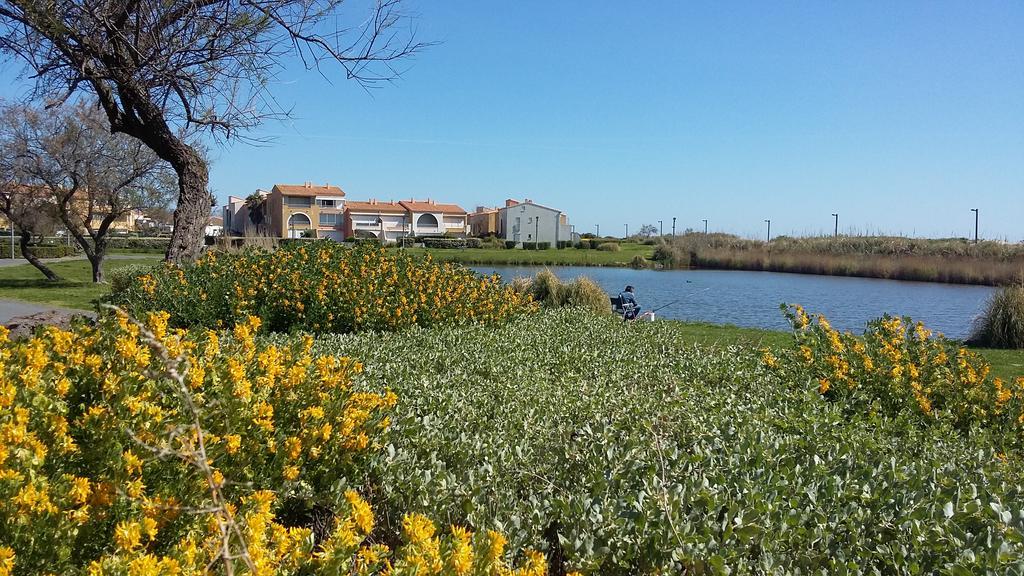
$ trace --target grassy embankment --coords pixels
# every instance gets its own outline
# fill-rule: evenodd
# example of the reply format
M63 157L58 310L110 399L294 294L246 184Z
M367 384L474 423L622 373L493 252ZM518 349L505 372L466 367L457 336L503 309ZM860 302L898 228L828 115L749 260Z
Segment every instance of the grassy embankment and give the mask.
M965 239L918 239L898 237L856 237L852 236L799 238L777 237L769 243L718 233L709 235L692 233L664 240L653 257L669 267L767 271L971 284L1002 285L1020 282L1024 277L1024 245L984 240L976 244Z
M428 254L439 260L481 265L554 265L577 266L627 266L638 255L650 261L654 254L654 246L635 243L620 243L620 251L608 251L593 249L580 249L574 248L538 250L474 248L456 249L436 249L414 248L406 249L415 254Z
M84 260L67 261L50 263L49 267L62 277L63 281L54 283L46 281L36 269L28 264L8 267L0 267L0 297L48 305L87 310L91 310L96 299L109 291L109 284L92 284L89 263ZM154 264L160 260L160 256L140 256L138 258L109 260L104 265L104 271L108 273L112 270L131 264Z

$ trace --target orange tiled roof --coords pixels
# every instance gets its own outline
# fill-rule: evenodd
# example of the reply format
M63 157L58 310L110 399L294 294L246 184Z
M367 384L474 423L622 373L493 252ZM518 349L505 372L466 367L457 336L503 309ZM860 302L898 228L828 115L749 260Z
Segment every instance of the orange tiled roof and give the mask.
M392 202L379 202L373 201L367 202L347 201L345 204L346 211L369 213L397 213L404 214L407 210L398 203Z
M345 196L344 191L337 186L304 184L297 185L281 184L275 184L273 190L278 192L283 195L292 196L306 196L310 197L321 196Z
M441 204L431 201L402 201L398 202L412 212L424 212L466 215L467 213L464 209L457 205L451 204Z

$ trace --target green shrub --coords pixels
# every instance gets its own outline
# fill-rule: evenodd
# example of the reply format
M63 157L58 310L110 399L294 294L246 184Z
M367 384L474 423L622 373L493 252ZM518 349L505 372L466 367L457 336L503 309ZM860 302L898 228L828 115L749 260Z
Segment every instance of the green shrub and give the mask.
M72 256L80 252L80 248L76 243L71 246L61 244L59 245L46 245L30 246L31 253L40 258L58 258ZM11 247L9 243L3 242L0 246L0 258L11 258ZM16 244L14 252L15 258L23 258L20 245Z
M127 264L127 265L116 267L105 273L105 277L109 284L112 292L119 293L129 289L138 277L148 273L153 269L153 266L141 264Z
M505 248L508 249L512 249L516 248L518 242L510 240L506 240L504 243Z
M637 254L631 259L629 264L631 268L638 269L645 269L649 267L649 263L643 255Z
M952 434L946 426L919 426L914 419L851 411L807 389L807 379L764 366L757 351L745 346L695 345L691 329L673 322L623 323L566 308L521 318L501 326L445 327L399 334L322 336L314 350L362 358L369 383L394 387L400 400L385 441L389 455L374 462L379 498L392 510L422 509L440 522L480 527L506 525L512 545L558 541L569 563L592 575L725 573L744 574L1014 574L1024 554L1024 529L1019 518L1021 454L1005 450L986 433Z
M272 252L252 248L235 254L208 253L193 264L160 266L134 280L128 287L111 293L107 300L137 316L155 310L168 310L173 326L231 327L237 319L250 314L261 318L269 329L277 331L347 332L363 330L397 330L415 326L432 326L445 323L499 322L534 308L494 277L483 277L458 264L417 257L405 251L387 250L373 243L350 248L329 240L291 242Z
M423 239L424 247L428 248L443 249L467 248L467 238L445 237L427 237Z
M580 277L564 284L554 273L546 269L537 273L535 277L531 279L517 278L513 283L513 289L520 293L529 294L533 301L546 308L577 307L586 308L595 312L605 314L610 312L610 303L608 294L593 281L585 277Z
M115 250L162 253L166 252L169 246L169 239L165 238L116 237L108 239L108 249Z
M565 249L572 248L574 243L570 240L559 240L557 243L557 249Z
M592 244L589 239L581 239L576 245L576 249L592 249Z
M987 304L984 313L976 321L971 338L972 342L983 346L1001 348L1024 349L1024 286L1017 285L1000 288L992 295Z
M532 297L533 301L547 307L558 307L562 305L563 299L563 286L561 282L555 274L549 270L546 269L541 271L533 278L531 287Z
M483 240L479 238L466 238L466 247L476 249L482 248L483 244Z
M614 252L617 252L621 250L620 245L616 242L604 242L597 246L598 250Z

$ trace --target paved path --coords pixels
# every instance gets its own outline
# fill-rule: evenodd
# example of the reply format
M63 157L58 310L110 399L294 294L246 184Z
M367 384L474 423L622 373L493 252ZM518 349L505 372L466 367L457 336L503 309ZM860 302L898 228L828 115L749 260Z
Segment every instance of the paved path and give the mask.
M151 259L159 259L163 255L152 253L144 253L132 254L120 253L118 254L110 254L105 257L105 261L114 260ZM0 258L0 268L13 266L26 265L31 265L23 258L10 259L8 258ZM45 263L49 263L84 260L88 259L83 255L78 255L59 258L53 258L41 259Z
M92 312L31 303L14 300L0 299L0 325L8 324L13 318L23 317L43 312L53 311L68 312L74 314L80 314L94 316Z

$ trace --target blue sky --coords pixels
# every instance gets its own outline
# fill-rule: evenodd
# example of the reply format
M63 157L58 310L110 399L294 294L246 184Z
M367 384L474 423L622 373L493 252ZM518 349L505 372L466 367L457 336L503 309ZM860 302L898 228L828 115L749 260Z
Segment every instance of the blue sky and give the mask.
M642 2L411 2L420 39L440 42L409 62L402 79L369 93L334 73L329 81L296 65L283 69L273 90L283 105L294 108L294 121L268 123L252 135L276 137L270 146L231 145L216 149L210 182L221 199L278 183L323 182L340 185L354 199L436 198L472 208L524 197L565 210L578 230L622 235L624 227L677 219L677 229L701 228L706 217L712 229L763 238L766 218L771 218L773 235L831 233L833 211L840 214L840 231L934 236L973 235L973 208L980 208L982 237L1024 240L1024 2Z

